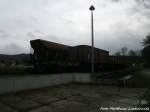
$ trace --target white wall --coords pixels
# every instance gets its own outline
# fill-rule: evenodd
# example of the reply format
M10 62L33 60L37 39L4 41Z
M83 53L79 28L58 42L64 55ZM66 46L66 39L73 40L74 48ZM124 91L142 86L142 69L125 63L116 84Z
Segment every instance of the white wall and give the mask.
M67 74L63 73L65 74L59 74L43 75L34 75L18 76L1 77L0 78L0 94L12 92L24 90L33 89L44 87L55 85L64 84L75 82L85 83L86 82L90 82L90 74L78 73L65 73Z

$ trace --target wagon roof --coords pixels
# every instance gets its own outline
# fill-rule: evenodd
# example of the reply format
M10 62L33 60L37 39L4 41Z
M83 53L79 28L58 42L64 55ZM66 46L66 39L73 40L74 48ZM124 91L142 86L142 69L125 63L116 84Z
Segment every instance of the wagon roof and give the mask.
M78 45L74 47L82 47L91 48L91 46L87 45ZM95 47L93 48L104 52L108 52L110 51L100 49Z
M55 49L66 49L70 47L70 46L65 45L56 43L54 42L52 42L40 39L35 39L37 40L31 40L31 44L33 42L39 42L43 45L48 48Z
M37 40L31 40L30 43L32 44L33 43L37 43L35 42L40 43L43 45L47 48L54 49L65 49L63 50L70 48L82 47L87 48L91 48L91 46L87 45L81 45L73 46L69 46L57 43L53 42L40 39L35 39ZM104 50L94 47L94 48L103 52L105 52L109 53L109 51Z

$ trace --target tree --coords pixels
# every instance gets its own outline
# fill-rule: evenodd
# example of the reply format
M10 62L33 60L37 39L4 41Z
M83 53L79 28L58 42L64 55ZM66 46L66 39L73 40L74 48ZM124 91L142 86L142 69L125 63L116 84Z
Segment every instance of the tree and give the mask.
M146 66L149 67L150 67L150 34L148 34L145 39L144 39L142 43L144 47L142 51L142 55Z
M128 48L126 47L122 47L122 48L113 54L116 56L123 56L127 55Z
M141 56L141 50L136 50L130 49L128 53L128 56Z
M121 55L120 51L116 51L118 52L114 53L115 56L121 56Z
M145 39L144 39L142 43L144 47L150 46L150 34L148 34Z
M126 47L122 47L120 51L122 55L123 56L127 55L128 48Z
M137 56L136 52L133 50L129 50L128 55L131 56Z
M136 50L135 53L136 51L136 56L142 56L141 51L142 50Z

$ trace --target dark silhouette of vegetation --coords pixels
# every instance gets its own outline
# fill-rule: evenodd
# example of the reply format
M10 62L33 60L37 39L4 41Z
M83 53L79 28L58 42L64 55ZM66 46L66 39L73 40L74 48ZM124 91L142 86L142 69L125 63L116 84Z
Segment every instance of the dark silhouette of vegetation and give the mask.
M117 51L114 55L119 56L125 56L127 54L128 48L126 47L122 47L121 49Z
M113 54L116 56L141 56L141 50L137 50L129 49L127 47L123 47L115 53Z
M121 56L121 55L120 51L116 51L118 52L114 53L115 56Z
M122 47L120 50L122 55L125 56L127 54L128 50L128 48L126 47Z
M135 50L131 49L130 51L129 49L128 56L141 56L141 50Z
M144 47L142 51L142 54L145 64L146 67L150 67L150 34L148 34L145 39L144 39L142 43Z
M27 74L31 71L32 73L32 65L31 61L30 56L29 54L24 54L10 55L0 54L0 75L10 74L8 75L13 74L14 76L14 74L18 75L23 74Z
M133 50L129 50L128 55L131 56L136 56L136 52Z
M142 43L144 47L150 46L150 32L143 41Z

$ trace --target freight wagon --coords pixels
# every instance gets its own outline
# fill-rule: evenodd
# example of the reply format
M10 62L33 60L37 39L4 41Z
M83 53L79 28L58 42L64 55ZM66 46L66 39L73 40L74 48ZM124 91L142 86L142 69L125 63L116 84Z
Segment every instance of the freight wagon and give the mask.
M91 57L92 59L91 52L91 46L86 45L70 46L65 45L48 41L39 39L35 39L37 40L32 40L30 41L31 47L33 50L31 56L34 67L37 72L91 72ZM108 51L96 48L94 48L94 58L95 72L105 71L119 70L136 64L140 64L142 62L142 58L137 56L109 56L109 52Z
M39 39L35 40L31 40L30 43L33 50L33 52L31 55L32 61L36 70L36 71L43 72L65 72L77 71L90 72L91 70L91 46L86 45L70 46L65 45L47 41ZM109 59L109 52L107 51L96 48L94 48L94 58L95 70L98 71L99 69L99 67L101 67L106 63L108 63Z

